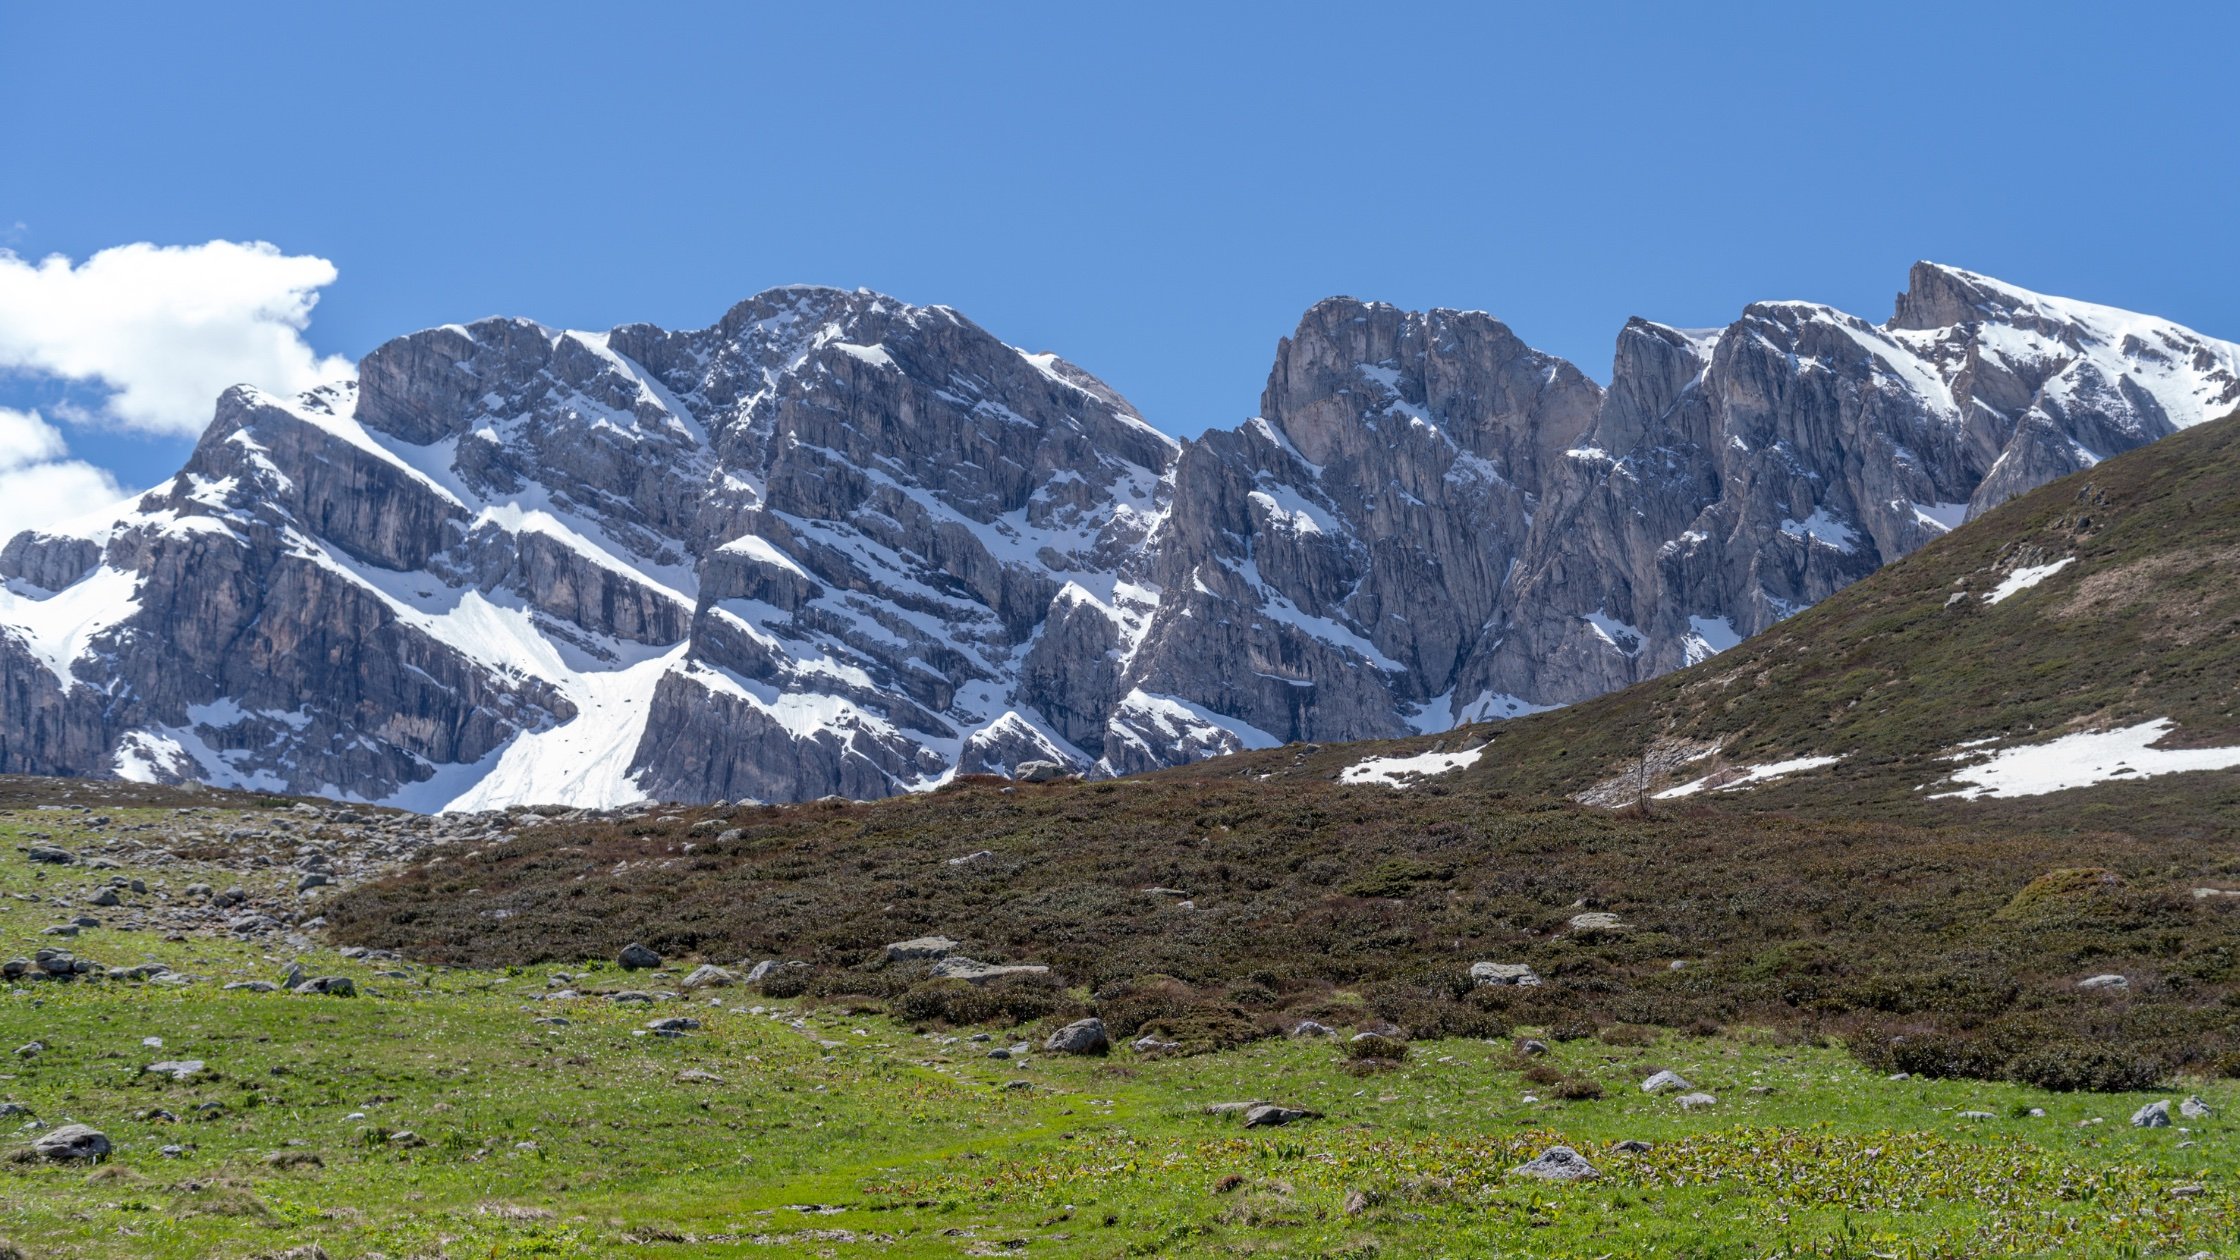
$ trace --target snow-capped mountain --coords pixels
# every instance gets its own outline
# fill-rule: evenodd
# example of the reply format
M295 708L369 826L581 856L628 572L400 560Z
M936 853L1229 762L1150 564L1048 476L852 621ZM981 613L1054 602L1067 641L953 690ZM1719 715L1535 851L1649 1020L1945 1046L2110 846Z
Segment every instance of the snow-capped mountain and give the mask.
M376 348L353 381L287 400L236 388L178 477L121 508L12 539L0 555L0 771L185 779L444 809L507 804L886 795L1039 758L1098 773L1126 772L1284 740L1390 736L1570 702L1697 660L1834 591L1988 506L2091 462L2240 407L2240 349L2169 324L1921 263L1886 325L1805 303L1756 304L1723 331L1628 325L1606 389L1477 312L1410 313L1344 298L1317 304L1280 348L1258 419L1178 445L1086 371L1008 346L951 310L816 287L771 290L700 331L565 332L503 318L416 333Z

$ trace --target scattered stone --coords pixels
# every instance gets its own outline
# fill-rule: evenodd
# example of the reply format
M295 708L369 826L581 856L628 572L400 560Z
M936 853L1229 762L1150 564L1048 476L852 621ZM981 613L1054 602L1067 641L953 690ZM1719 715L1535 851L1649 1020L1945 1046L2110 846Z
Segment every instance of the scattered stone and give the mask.
M960 947L960 943L943 935L931 935L890 943L884 947L884 959L889 962L897 962L942 959L951 956Z
M2178 1105L2181 1117L2192 1119L2204 1119L2213 1118L2214 1110L2198 1096L2189 1096Z
M699 1069L686 1069L677 1073L674 1079L677 1083L692 1084L709 1084L720 1085L725 1083L725 1079L717 1074Z
M1029 783L1047 783L1066 777L1066 767L1056 762L1045 760L1025 760L1016 765L1012 778Z
M404 1148L419 1148L427 1145L426 1140L413 1131L407 1130L401 1130L388 1135L387 1140L389 1144Z
M1645 1153L1653 1149L1650 1143L1636 1139L1626 1139L1613 1144L1612 1150L1627 1153Z
M1511 1170L1511 1175L1545 1180L1566 1182L1597 1179L1600 1172L1571 1147L1558 1145L1549 1148L1532 1160Z
M1105 1026L1101 1019L1092 1017L1073 1022L1051 1034L1044 1042L1043 1048L1051 1052L1078 1055L1100 1055L1106 1053L1110 1046Z
M619 952L616 960L619 966L627 970L637 970L658 968L662 963L662 956L641 943L633 942Z
M1147 1034L1130 1043L1130 1048L1138 1054L1158 1054L1182 1049L1180 1042L1163 1040L1154 1035Z
M951 866L963 866L973 864L994 858L994 853L989 850L980 850L971 853L947 859L947 864Z
M646 1025L646 1029L657 1034L675 1035L688 1031L699 1030L702 1026L699 1020L689 1017L678 1016L659 1019Z
M307 980L293 987L290 991L300 995L323 995L341 997L353 997L357 994L354 981L347 977L335 977L331 976Z
M2204 1187L2198 1184L2181 1184L2171 1188L2169 1193L2172 1197L2185 1198L2192 1198L2201 1196L2204 1192Z
M1529 965L1482 961L1472 964L1469 970L1470 977L1476 985L1513 985L1523 987L1538 987L1543 983Z
M936 961L929 973L933 978L946 978L961 979L974 984L981 984L1005 975L1048 975L1049 967L1041 965L1006 965L985 963L960 955L951 955Z
M1292 1028L1289 1035L1295 1038L1318 1037L1328 1037L1338 1035L1336 1030L1309 1018L1300 1022Z
M2172 1106L2168 1100L2161 1100L2143 1106L2133 1113L2129 1122L2135 1127L2148 1128L2167 1127L2171 1125L2170 1111Z
M1988 1121L1996 1118L1993 1113L1979 1110L1971 1110L1958 1113L1959 1119L1975 1121Z
M1574 933L1584 935L1625 932L1631 930L1631 925L1624 923L1618 915L1609 912L1591 911L1572 916L1568 921L1568 927Z
M697 967L684 978L680 987L686 990L727 987L737 982L737 977L733 972L711 964L704 964Z
M99 907L117 907L122 905L122 899L113 888L103 888L89 899L89 904Z
M41 1134L34 1140L33 1148L39 1156L57 1162L84 1160L96 1161L106 1157L112 1149L111 1142L103 1133L84 1124L70 1124Z
M1678 1074L1668 1070L1660 1070L1643 1081L1640 1087L1643 1093L1658 1094L1693 1089L1692 1084Z
M1316 1117L1319 1113L1304 1109L1271 1104L1262 1104L1247 1109L1244 1118L1244 1128L1277 1127Z
M278 1169L323 1168L323 1160L317 1153L307 1150L291 1149L272 1152L262 1160L267 1165Z
M1694 1110L1716 1106L1718 1099L1713 1095L1706 1092L1694 1092L1679 1096L1676 1101L1683 1110Z
M59 848L35 845L26 850L26 856L31 862L43 864L60 865L76 864L77 858L73 853Z
M1777 1093L1776 1087L1768 1085L1756 1085L1747 1088L1746 1093L1754 1097L1766 1097Z
M2090 990L2103 989L2127 989L2129 985L2128 977L2118 974L2101 974L2079 981L2077 988Z
M183 1082L190 1081L205 1071L206 1065L204 1061L198 1059L158 1061L145 1066L142 1070L143 1074L169 1075L174 1081Z
M1531 1038L1527 1038L1520 1041L1516 1047L1517 1051L1522 1054L1533 1057L1543 1056L1549 1053L1549 1046L1543 1041Z
M242 981L225 984L222 990L231 991L236 990L259 993L268 993L278 991L279 986L273 983L265 981Z

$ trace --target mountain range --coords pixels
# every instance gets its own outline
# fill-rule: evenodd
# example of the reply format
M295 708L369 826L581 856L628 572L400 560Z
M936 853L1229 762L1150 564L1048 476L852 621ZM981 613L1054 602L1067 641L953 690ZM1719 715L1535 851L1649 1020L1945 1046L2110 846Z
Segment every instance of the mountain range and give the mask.
M1178 443L1082 368L1007 345L953 310L820 287L766 291L702 330L559 331L514 318L429 329L378 346L351 380L290 399L234 388L178 476L126 504L15 537L0 554L0 772L111 776L330 796L418 808L886 796L1041 760L1093 775L1129 773L1291 742L1394 738L1576 703L1697 662L1759 633L2018 494L2240 407L2240 348L2171 324L1922 262L1881 325L1809 302L1758 302L1725 329L1685 330L1634 320L1620 332L1607 387L1479 313L1324 300L1279 345L1257 418Z

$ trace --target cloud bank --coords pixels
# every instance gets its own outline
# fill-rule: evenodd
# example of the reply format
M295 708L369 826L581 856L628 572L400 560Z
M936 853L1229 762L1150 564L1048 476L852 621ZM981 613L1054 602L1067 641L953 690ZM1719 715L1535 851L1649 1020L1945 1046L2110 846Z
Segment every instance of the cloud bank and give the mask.
M45 527L122 499L125 492L108 472L81 460L69 459L65 437L38 413L0 408L0 543L26 528Z
M109 392L100 410L82 419L160 434L193 437L208 424L217 395L240 382L288 395L354 373L344 357L320 357L302 337L321 288L337 279L336 267L323 257L285 255L272 243L213 241L184 247L135 243L101 250L79 264L57 254L33 262L0 248L0 370L95 386ZM54 433L37 415L18 412L17 436L26 431L20 417Z

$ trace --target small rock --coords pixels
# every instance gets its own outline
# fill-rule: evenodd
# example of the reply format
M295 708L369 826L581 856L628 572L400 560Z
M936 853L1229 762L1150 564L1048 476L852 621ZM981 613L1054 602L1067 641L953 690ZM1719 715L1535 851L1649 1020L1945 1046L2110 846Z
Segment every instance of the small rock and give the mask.
M1636 1139L1626 1139L1613 1144L1612 1150L1628 1153L1646 1153L1652 1149L1652 1144Z
M1469 974L1476 985L1513 985L1523 987L1536 987L1542 985L1542 981L1529 965L1482 961L1470 965Z
M1269 1104L1262 1104L1246 1110L1243 1127L1252 1128L1281 1126L1316 1117L1318 1113L1305 1109Z
M388 1135L387 1140L390 1144L405 1148L419 1148L427 1145L426 1140L411 1130L401 1130Z
M2129 1122L2135 1127L2148 1128L2167 1127L2171 1125L2171 1103L2167 1100L2161 1100L2143 1106L2133 1113Z
M1987 1121L1995 1118L1994 1114L1990 1112L1977 1110L1958 1112L1959 1119L1975 1121Z
M929 973L930 977L962 979L972 984L981 984L1005 975L1027 975L1048 974L1048 966L1019 964L1009 965L984 963L961 955L950 955L935 962Z
M1527 1038L1519 1042L1516 1047L1519 1053L1529 1056L1536 1057L1545 1055L1550 1052L1548 1045L1543 1041L1537 1039Z
M2213 1117L2215 1111L2198 1096L2189 1096L2179 1104L2179 1115L2189 1119L2205 1119Z
M678 1016L659 1019L646 1025L647 1030L657 1033L677 1033L699 1030L702 1026L699 1020L688 1017Z
M729 970L710 964L704 964L697 967L684 978L680 987L687 990L727 987L737 982L737 976Z
M1336 1030L1313 1020L1309 1019L1300 1022L1292 1028L1289 1035L1295 1038L1337 1036Z
M1714 1095L1704 1092L1695 1092L1682 1095L1675 1100L1683 1110L1692 1110L1712 1107L1716 1105L1718 1100Z
M1043 783L1055 781L1066 776L1066 767L1057 762L1046 760L1027 760L1019 763L1015 768L1012 777L1020 781L1031 783Z
M142 1070L143 1074L166 1075L179 1082L189 1081L204 1071L206 1066L204 1061L196 1059L188 1060L160 1061L146 1065Z
M1622 921L1617 914L1606 912L1584 912L1568 919L1568 927L1574 933L1584 935L1624 932L1630 930L1630 926Z
M660 955L641 943L632 942L619 952L616 960L619 966L627 970L653 969L661 966L663 960Z
M1555 1146L1549 1148L1532 1160L1511 1170L1511 1175L1554 1181L1574 1181L1595 1179L1600 1176L1599 1171L1573 1149L1567 1146Z
M2128 978L2119 974L2103 974L2090 977L2079 982L2077 987L2090 990L2101 989L2127 989L2129 984Z
M960 947L960 943L946 936L932 935L887 944L882 952L886 961L895 962L941 959L951 956Z
M101 1132L83 1124L70 1124L43 1133L34 1140L33 1148L40 1156L52 1161L99 1160L107 1156L112 1148L110 1140Z
M1101 1019L1090 1017L1069 1024L1051 1034L1042 1045L1046 1051L1075 1055L1104 1055L1110 1047L1105 1026Z
M1693 1088L1690 1082L1670 1070L1660 1070L1643 1081L1640 1087L1643 1093L1658 1094L1676 1091L1685 1091Z

